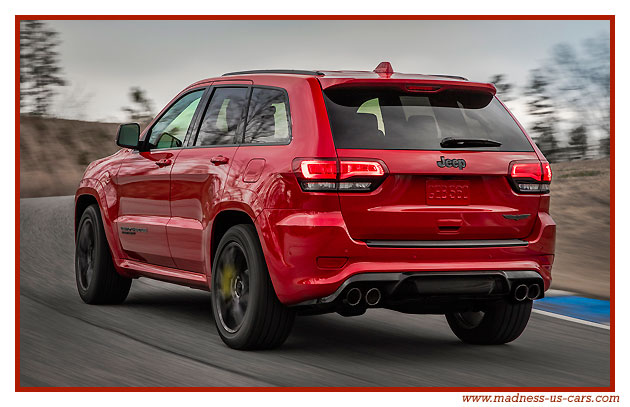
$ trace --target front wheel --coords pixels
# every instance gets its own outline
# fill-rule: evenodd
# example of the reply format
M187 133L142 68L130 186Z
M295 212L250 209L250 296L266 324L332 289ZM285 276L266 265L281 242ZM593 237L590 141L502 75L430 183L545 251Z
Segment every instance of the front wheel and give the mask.
M288 337L294 321L294 312L279 301L272 285L255 228L251 225L238 225L229 229L222 238L217 248L212 270L212 300L214 320L220 337L230 347L236 349L268 349L280 346Z
M91 205L86 208L81 217L77 231L75 246L75 270L76 282L79 294L83 301L89 304L115 304L122 303L126 298L130 289L132 279L121 276L115 269L101 219L99 207L95 205Z
M488 304L483 310L479 311L450 313L446 315L447 322L455 335L464 342L473 344L492 345L508 343L518 338L526 328L531 312L533 301L526 301L515 303L508 300L503 300Z

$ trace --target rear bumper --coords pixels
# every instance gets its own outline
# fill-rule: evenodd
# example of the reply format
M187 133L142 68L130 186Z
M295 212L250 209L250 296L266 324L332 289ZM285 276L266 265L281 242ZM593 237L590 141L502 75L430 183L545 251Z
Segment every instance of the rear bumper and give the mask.
M533 232L519 244L446 246L401 247L394 244L379 245L373 248L373 243L354 240L349 235L340 212L310 212L288 209L267 209L257 218L256 223L275 291L281 302L288 305L295 305L318 301L335 294L350 277L372 273L396 275L431 273L509 273L517 271L535 272L541 277L545 291L549 288L551 281L551 269L555 247L555 224L548 213L539 212ZM327 265L322 260L333 258ZM337 263L338 267L327 267L333 263Z
M454 298L490 298L496 296L507 296L513 293L516 287L521 284L543 284L542 278L536 271L523 270L517 271L430 272L414 273L363 273L354 275L345 280L336 291L326 297L308 300L294 305L299 306L322 305L330 304L343 300L343 295L353 286L375 287L384 292L387 297L399 297L403 299L410 294L415 297L430 296L450 296ZM542 294L536 298L542 298Z

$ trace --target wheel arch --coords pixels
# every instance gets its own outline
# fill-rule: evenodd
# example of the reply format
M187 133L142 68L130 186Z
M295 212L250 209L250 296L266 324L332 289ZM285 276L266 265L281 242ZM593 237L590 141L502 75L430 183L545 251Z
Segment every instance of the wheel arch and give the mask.
M217 213L212 223L210 238L210 266L211 268L214 261L216 250L221 239L231 227L241 224L249 224L256 227L254 218L245 210L233 208L226 208ZM258 235L258 229L256 228L257 232ZM259 236L258 236L260 241L260 234Z
M74 225L75 239L76 237L77 230L81 217L88 206L95 204L100 207L98 200L93 194L89 193L84 193L77 196L75 202Z
M210 274L208 274L208 281L211 281L211 275L214 258L219 243L223 235L233 226L241 224L248 224L254 227L262 251L263 257L272 286L277 298L282 302L282 300L278 295L279 289L282 285L278 280L276 274L270 264L269 258L275 255L266 252L266 246L263 236L267 227L266 222L259 223L258 220L262 220L261 217L257 217L249 207L245 206L231 206L219 211L216 215L213 221L210 233L211 256L210 257Z
M83 213L88 206L95 204L98 206L107 241L116 268L122 275L124 272L120 267L120 262L123 257L123 253L112 217L117 213L117 206L109 207L105 195L105 191L102 184L98 180L90 179L82 179L75 195L74 224L75 239L80 220Z

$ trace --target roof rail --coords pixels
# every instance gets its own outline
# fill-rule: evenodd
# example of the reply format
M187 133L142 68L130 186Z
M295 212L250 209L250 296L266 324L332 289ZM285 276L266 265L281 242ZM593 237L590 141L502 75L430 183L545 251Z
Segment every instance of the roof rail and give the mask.
M448 78L461 80L466 81L470 81L466 78L461 76L451 75L433 74L432 74L428 76L443 77Z
M248 74L292 74L303 75L318 76L322 76L325 74L319 71L301 70L279 69L267 69L263 70L253 70L230 72L226 73L221 76L243 75Z

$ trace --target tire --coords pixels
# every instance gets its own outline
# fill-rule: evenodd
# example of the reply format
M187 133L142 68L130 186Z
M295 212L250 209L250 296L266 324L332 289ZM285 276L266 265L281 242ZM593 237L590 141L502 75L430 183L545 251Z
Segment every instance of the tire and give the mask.
M489 304L484 311L460 313L452 313L446 314L447 321L454 334L462 341L470 344L491 345L505 344L518 338L526 328L531 312L533 301L513 302L507 300L503 300Z
M80 296L85 303L92 304L119 304L125 300L130 290L132 279L121 276L115 269L101 219L99 207L95 204L87 207L81 217L77 231L75 246L75 274L78 291Z
M273 288L254 225L238 225L229 229L222 238L217 248L213 262L211 287L213 315L219 336L229 347L242 350L269 349L280 346L287 338L293 325L295 315L294 311L280 303Z

